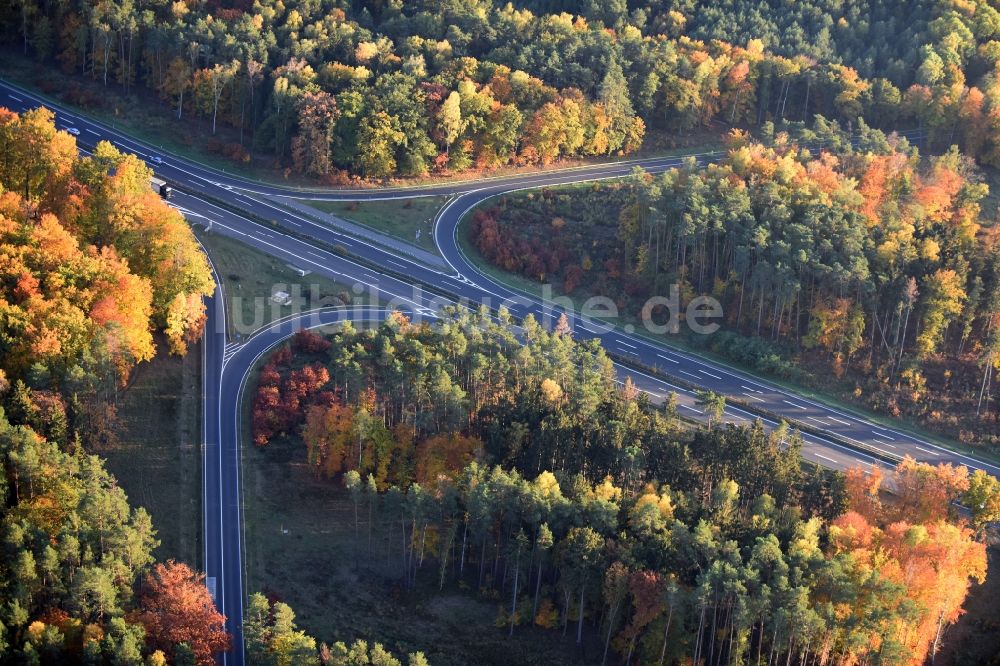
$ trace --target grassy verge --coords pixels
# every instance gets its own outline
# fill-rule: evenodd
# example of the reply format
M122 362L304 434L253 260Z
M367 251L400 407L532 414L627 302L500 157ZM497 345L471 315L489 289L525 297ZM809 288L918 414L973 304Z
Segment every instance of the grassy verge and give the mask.
M213 263L224 284L228 325L231 339L233 333L247 334L283 316L324 306L340 305L353 295L349 286L315 274L301 276L280 259L266 254L231 238L206 231L200 227L194 227L196 234L212 258ZM284 291L292 298L288 304L280 305L272 301L271 296L277 291Z
M300 203L330 214L343 218L436 254L438 251L433 239L433 221L436 214L446 201L446 197L432 196L401 200L351 202L300 200Z
M186 357L169 356L164 350L151 361L136 366L129 385L121 395L118 404L120 442L100 452L134 506L144 506L151 515L161 543L156 552L158 559L173 558L199 568L203 566L202 557L201 499L202 495L200 345L192 345ZM165 340L158 340L158 349L166 350Z
M961 453L975 456L994 463L1000 463L1000 456L983 449L974 449L963 443L926 430L921 424L907 419L897 419L870 411L859 405L844 401L837 394L817 390L813 387L771 376L762 376L767 382L806 398L880 425L898 430ZM542 285L536 281L505 271L488 262L479 252L471 240L471 215L467 215L460 223L456 235L459 248L480 271L505 286L536 298L541 298L543 294ZM726 358L691 343L681 335L667 337L653 334L645 330L639 318L629 314L624 314L614 319L595 318L612 326L624 328L629 333L658 344L667 344L685 352L705 358L719 365L752 377L760 375L749 370L735 366ZM555 287L549 297L569 298L578 312L586 298L568 296ZM488 201L482 205L486 207L492 204Z

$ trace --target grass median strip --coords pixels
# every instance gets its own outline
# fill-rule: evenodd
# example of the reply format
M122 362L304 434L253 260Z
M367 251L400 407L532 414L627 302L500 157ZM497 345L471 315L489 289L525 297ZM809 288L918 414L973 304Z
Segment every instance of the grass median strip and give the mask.
M406 199L398 199L379 201L326 201L302 199L298 202L315 209L350 221L433 253L438 253L433 237L433 222L436 215L448 198L441 196L429 196Z
M136 366L128 386L120 395L117 404L118 439L96 453L104 457L133 505L145 507L151 515L161 544L156 553L160 559L174 558L196 567L202 566L201 491L201 391L200 386L201 350L199 345L192 345L184 358L167 354L165 339L156 341L161 352L151 361Z

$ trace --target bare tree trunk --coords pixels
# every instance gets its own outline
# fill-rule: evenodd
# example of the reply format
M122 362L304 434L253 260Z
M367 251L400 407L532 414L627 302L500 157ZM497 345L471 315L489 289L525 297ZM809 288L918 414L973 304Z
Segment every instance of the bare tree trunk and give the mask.
M515 569L512 600L510 624L508 636L512 637L516 618L517 599L519 579L519 562L520 554L519 551L515 561Z
M673 604L671 604L668 611L667 621L666 621L661 648L661 652L659 660L659 666L663 666L669 632L671 625L673 608Z

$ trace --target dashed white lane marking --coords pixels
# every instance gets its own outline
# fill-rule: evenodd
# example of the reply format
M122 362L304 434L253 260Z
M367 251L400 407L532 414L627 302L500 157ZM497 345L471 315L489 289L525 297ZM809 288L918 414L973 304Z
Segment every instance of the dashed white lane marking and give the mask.
M814 452L814 455L819 458L826 460L830 462L836 463L837 461L820 453Z
M18 102L19 102L23 103L23 99L20 98L12 94L8 93L8 97Z
M306 250L306 253L312 256L322 259L326 259L327 257L318 253L311 251Z
M85 131L96 136L100 136L101 135L97 132L89 128L85 128Z
M895 439L887 435L881 433L875 430L872 430L872 433L877 437L883 438L888 440L891 441L895 441Z
M692 377L696 379L700 379L698 376L692 373L683 370L679 370L679 372L688 376Z
M302 226L300 223L290 219L283 220L287 223L297 227L301 227Z
M703 412L704 411L689 406L687 405L681 405L681 407L697 413L702 414Z
M698 371L707 376L721 381L722 377L708 372L702 369L698 369L700 370Z
M750 393L745 392L743 395L751 399L762 402L766 401L757 396Z
M617 341L617 344L626 347L633 349L636 349L636 346L622 341Z
M677 360L662 354L657 354L658 357L662 359L672 363L676 364L680 363Z
M783 402L789 405L802 410L807 410L807 408L801 405L792 402L787 400L783 400Z
M848 422L832 416L828 416L827 418L831 420L847 426L851 426L852 424Z
M925 449L919 446L915 446L916 449L921 451L938 457L939 453Z
M820 419L816 417L810 417L812 416L806 418L827 427L828 424Z
M199 188L201 184L196 181L193 180L189 178L186 181L196 186L199 186Z
M406 269L407 267L405 265L387 258L385 261L390 264L391 264L400 268Z
M747 391L754 393L760 394L763 392L752 388L745 385L741 385L741 388L745 389Z

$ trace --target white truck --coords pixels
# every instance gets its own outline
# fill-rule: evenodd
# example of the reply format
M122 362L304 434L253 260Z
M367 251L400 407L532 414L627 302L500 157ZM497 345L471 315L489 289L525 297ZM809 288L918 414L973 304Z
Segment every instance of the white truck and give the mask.
M161 198L166 199L170 199L172 192L172 188L163 180L154 176L151 180L151 186L154 192L158 193Z

